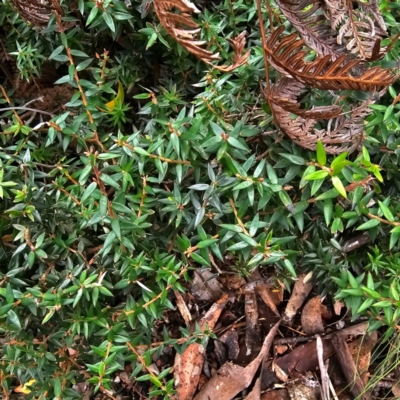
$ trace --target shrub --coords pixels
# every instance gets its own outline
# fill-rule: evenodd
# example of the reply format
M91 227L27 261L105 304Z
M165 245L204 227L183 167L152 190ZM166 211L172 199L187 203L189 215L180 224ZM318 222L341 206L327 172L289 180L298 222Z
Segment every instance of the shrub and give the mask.
M194 268L220 268L246 275L259 265L289 289L298 271L311 271L321 293L343 299L355 318L368 314L372 330L387 325L387 338L398 328L400 287L398 277L400 225L398 153L398 86L395 82L376 103L365 107L373 111L366 119L364 141L350 154L327 155L329 147L315 141L310 151L299 146L275 127L270 105L261 95L259 84L265 73L260 27L256 20L257 6L251 2L222 2L200 6L201 37L209 43L212 54L219 50L223 59L230 59L228 37L247 30L249 61L230 72L217 71L191 55L164 30L147 2L95 1L51 2L53 8L20 8L22 3L3 0L0 4L1 39L5 49L1 54L2 71L11 70L12 86L3 90L0 165L1 225L0 322L5 341L0 369L2 390L6 393L19 384L34 397L79 398L72 384L86 381L105 394L112 392L112 374L130 363L135 379L149 382L151 395L170 397L174 390L169 367L157 375L149 366L171 343L179 351L192 341L201 340L210 333L181 331L185 341L169 332L165 312L174 308L173 291L182 291ZM308 88L300 100L306 106L327 106L338 99L344 112L370 98L368 93L348 89L340 99L326 91ZM382 1L380 7L392 37L397 33L398 5ZM400 45L396 41L380 65L391 68L399 58ZM283 17L275 6L269 16L277 27ZM271 68L270 78L276 82L279 73ZM315 129L325 128L319 121Z

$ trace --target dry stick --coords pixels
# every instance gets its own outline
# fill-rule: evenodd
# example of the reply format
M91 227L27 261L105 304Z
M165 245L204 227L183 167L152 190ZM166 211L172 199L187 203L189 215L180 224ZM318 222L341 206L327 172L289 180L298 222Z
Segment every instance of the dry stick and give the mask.
M320 370L321 380L322 396L322 400L329 400L329 389L328 376L323 357L323 344L320 335L317 335L316 342L318 361Z
M22 110L35 112L51 116L51 117L55 117L55 114L49 113L49 112L37 109L35 109L28 107L18 106L14 106L16 107L9 107L1 108L0 111L18 110Z
M350 386L350 389L355 398L359 398L365 400L369 397L366 394L365 386L358 373L355 363L348 346L345 340L342 336L338 335L333 335L332 342L335 348L337 357L341 366L344 375L347 381Z
M249 234L243 223L238 215L237 210L235 206L234 201L231 199L229 199L230 204L233 210L235 216L237 220L239 225L242 229L244 234L248 236L249 236Z
M260 28L263 46L263 54L265 69L266 80L267 90L267 98L269 103L270 88L269 79L269 71L268 67L269 67L267 54L265 50L266 46L267 47L265 31L264 24L262 16L261 4L261 0L257 0L258 18L259 18Z

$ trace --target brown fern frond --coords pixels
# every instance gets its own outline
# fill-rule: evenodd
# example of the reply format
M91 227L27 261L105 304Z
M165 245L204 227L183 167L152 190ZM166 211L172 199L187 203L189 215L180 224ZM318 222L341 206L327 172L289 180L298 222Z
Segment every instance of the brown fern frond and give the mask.
M63 12L58 0L49 0L45 1L35 0L12 0L15 7L22 18L29 23L36 26L42 27L46 26L50 18L53 13L57 13L57 14L62 16Z
M355 106L347 113L339 113L336 105L329 111L329 107L325 107L313 113L304 113L295 118L291 115L295 109L290 107L284 108L289 103L296 102L302 88L301 84L289 79L285 78L271 87L271 106L276 120L282 131L290 137L294 142L302 147L312 150L316 149L317 142L320 140L324 145L327 152L331 154L338 154L344 151L352 152L357 149L363 139L364 131L364 120L372 111L368 106L374 102L373 98L368 99L359 106ZM318 119L325 119L329 116L329 112L337 118L329 119L327 129L319 130L315 128ZM272 100L282 96L290 101L284 102Z
M297 33L280 37L281 33L285 30L281 25L267 40L267 44L265 50L271 62L279 71L283 71L288 75L303 83L319 89L330 90L354 90L373 91L382 89L390 85L397 80L399 74L390 69L383 69L379 67L370 68L360 73L356 69L363 61L359 59L350 59L345 55L341 55L334 61L330 55L320 57L316 57L314 61L310 62L305 61L305 57L308 53L304 48L304 40L300 39Z
M305 86L293 79L286 78L282 78L273 88L269 97L269 101L289 112L298 116L305 118L318 119L329 119L337 117L342 111L342 107L335 105L314 107L308 110L302 109L298 99Z
M242 32L239 36L233 39L227 39L231 45L234 51L233 64L229 65L217 66L210 62L221 59L219 53L214 53L208 50L204 46L208 42L198 39L200 31L199 25L191 19L190 14L200 12L193 4L185 0L154 0L153 3L156 13L163 27L180 45L203 61L211 65L218 70L225 72L229 72L245 64L251 52L243 54L245 43L245 36L246 32ZM177 10L181 13L178 14L171 12L172 8Z
M332 29L329 22L323 14L324 0L302 0L298 1L278 0L274 0L280 9L293 26L299 33L304 42L319 55L330 55L334 60L345 52L345 47L338 44L336 32Z
M338 32L337 40L338 44L345 45L347 50L358 57L368 61L372 61L382 58L386 52L386 48L381 48L381 40L387 36L387 29L382 16L379 10L379 6L376 0L370 0L366 2L358 0L324 0L328 11L328 18L331 22L332 29ZM353 7L355 3L357 7Z

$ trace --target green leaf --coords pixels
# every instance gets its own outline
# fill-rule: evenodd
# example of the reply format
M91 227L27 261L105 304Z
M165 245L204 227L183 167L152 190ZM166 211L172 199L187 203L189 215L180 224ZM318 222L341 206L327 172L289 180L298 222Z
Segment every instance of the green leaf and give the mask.
M222 224L221 223L220 228L239 233L243 232L243 230L240 226L231 224Z
M7 319L9 323L15 326L20 329L22 328L18 315L11 309L10 309L7 314Z
M378 200L379 206L382 212L386 219L392 222L394 221L394 217L391 211L390 210L383 202L379 201Z
M85 53L82 51L76 49L72 49L70 50L72 55L74 56L88 58L90 57Z
M324 170L319 170L321 171L316 171L304 177L305 180L316 180L323 179L329 175L329 172Z
M254 182L250 180L247 180L240 183L236 186L233 189L233 191L244 189L253 185L254 183Z
M240 150L249 151L249 150L248 146L243 143L239 140L231 136L229 136L228 140L227 140L229 144L236 148Z
M218 239L209 239L201 241L197 244L198 248L204 248L208 247L217 242L218 242Z
M158 36L156 32L152 33L147 42L146 46L146 50L147 50L152 47L155 43L157 39Z
M339 195L339 193L336 189L332 189L330 190L329 190L316 197L316 200L323 200L335 198Z
M284 261L284 265L285 267L290 273L295 279L296 277L296 273L294 269L293 265L289 259L285 259Z
M375 219L372 219L364 223L357 228L357 230L366 230L371 229L379 225L380 223L380 221Z
M207 262L203 257L202 258L199 254L195 253L191 253L191 255L190 255L192 259L202 265L209 266L208 260Z
M392 306L392 303L390 301L386 300L378 302L374 304L373 303L373 307L383 307Z
M58 55L64 50L64 46L62 45L59 46L53 51L49 57L50 60L54 58L54 57Z
M279 194L279 196L283 204L287 207L288 207L292 206L292 202L289 196L286 192L287 191L280 191Z
M95 18L96 17L99 10L100 9L95 6L94 6L91 11L86 21L86 26L90 25L91 23Z
M136 146L134 148L134 152L138 154L146 156L150 156L150 154L145 150L140 147Z
M288 153L279 153L280 156L288 160L292 163L298 165L304 165L306 164L306 160L304 158Z
M81 198L81 202L83 202L88 198L90 197L93 192L97 187L97 183L96 182L92 182L85 190Z
M333 203L331 199L326 199L324 202L324 215L325 221L327 226L329 226L332 217L333 211Z
M392 104L388 106L385 112L383 119L383 121L385 121L393 114L394 106L393 104Z
M338 168L343 162L346 158L348 154L347 150L346 152L343 153L339 155L332 161L331 168L334 170Z
M237 243L227 248L228 251L232 251L243 250L243 249L248 247L250 245L246 242L242 241L242 242Z
M317 145L316 151L317 155L317 161L320 166L325 166L326 164L327 159L325 150L322 142L318 140Z
M344 197L347 198L347 194L344 186L342 182L339 177L333 175L332 180L333 185L338 192Z
M103 12L103 18L110 29L114 34L115 32L115 25L113 19L110 14L106 13L108 12Z

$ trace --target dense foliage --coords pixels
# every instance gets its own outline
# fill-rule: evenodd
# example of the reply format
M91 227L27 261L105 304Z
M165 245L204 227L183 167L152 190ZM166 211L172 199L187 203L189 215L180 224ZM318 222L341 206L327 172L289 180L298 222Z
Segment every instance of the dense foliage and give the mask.
M231 271L246 275L258 265L289 290L298 271L311 271L321 293L343 300L354 316L368 315L373 330L385 326L387 337L395 331L400 316L399 247L400 230L399 115L400 86L396 83L371 107L372 113L366 118L364 142L351 154L327 155L321 142L315 151L302 149L277 128L264 96L265 74L260 28L255 2L242 0L197 4L202 38L226 61L231 50L227 39L247 30L247 49L251 50L248 62L231 72L220 72L189 54L164 31L148 1L62 1L62 26L54 13L45 24L23 19L10 0L0 1L1 65L14 64L12 84L2 89L1 103L3 108L1 124L0 175L1 216L0 225L0 328L4 336L0 381L4 393L29 381L30 396L68 399L81 396L71 388L75 382L87 381L104 394L112 389L112 374L130 362L137 380L149 380L150 394L170 397L174 388L168 368L158 375L149 366L167 346L178 342L165 327L164 311L174 308L173 290L182 291L194 268ZM385 46L399 31L400 9L398 4L381 0L380 7L389 31ZM308 88L299 101L305 106L332 105L333 92ZM293 29L273 3L270 14L262 4L266 30L283 25L289 34ZM372 93L347 90L339 93L343 108L367 99ZM398 40L379 63L384 67L396 67L400 51ZM178 350L191 341L202 339L206 333L181 331L188 339L179 343ZM57 108L54 92L69 97ZM274 82L280 74L271 66L269 77ZM45 100L26 104L46 92ZM155 341L164 343L146 348Z

